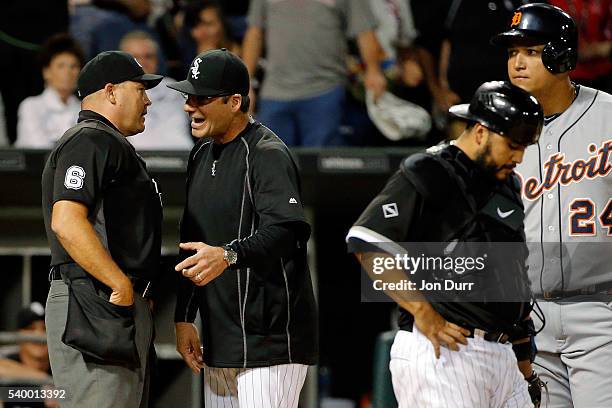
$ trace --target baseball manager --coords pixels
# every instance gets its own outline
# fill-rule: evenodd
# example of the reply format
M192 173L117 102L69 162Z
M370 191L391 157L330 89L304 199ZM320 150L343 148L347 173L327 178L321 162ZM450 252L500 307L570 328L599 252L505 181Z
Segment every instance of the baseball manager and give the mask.
M184 109L190 116L193 136L199 138L189 157L187 180L187 199L180 230L181 250L184 260L175 267L181 273L175 317L178 351L195 373L204 367L205 381L205 400L208 407L234 406L247 407L297 407L300 391L309 365L317 362L317 317L311 280L306 258L306 244L311 230L304 216L297 166L284 143L269 129L248 115L249 76L246 67L238 57L223 48L199 54L193 61L186 80L168 86L183 93L186 98ZM193 323L197 309L201 314L203 355L200 351L200 338Z

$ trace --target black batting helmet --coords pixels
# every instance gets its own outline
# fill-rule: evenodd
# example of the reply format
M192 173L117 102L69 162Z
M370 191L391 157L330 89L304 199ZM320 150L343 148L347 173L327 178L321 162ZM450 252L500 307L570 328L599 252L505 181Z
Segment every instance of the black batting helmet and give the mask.
M544 66L553 74L563 73L575 69L578 57L578 35L576 26L571 16L558 7L543 3L534 3L524 5L516 9L509 25L509 30L496 35L490 40L493 44L505 46L522 43L545 44L541 57Z
M450 114L462 119L479 123L491 130L508 138L518 144L526 146L537 142L543 125L543 111L536 99L528 93L506 81L494 81L484 83L477 89L470 103L452 106L449 110Z

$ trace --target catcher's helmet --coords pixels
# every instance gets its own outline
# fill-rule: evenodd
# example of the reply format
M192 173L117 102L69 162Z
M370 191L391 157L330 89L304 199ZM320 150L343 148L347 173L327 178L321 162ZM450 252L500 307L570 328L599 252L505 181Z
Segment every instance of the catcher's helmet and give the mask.
M509 46L513 44L529 43L534 44L545 44L542 54L543 65L554 74L566 72L575 69L578 56L578 35L576 26L572 18L560 8L544 3L530 3L516 9L509 25L509 30L493 36L491 42L496 45Z
M537 142L543 125L543 111L536 99L528 93L506 81L494 81L484 83L477 89L470 103L452 106L449 110L450 114L465 120L479 123L491 130L504 136L519 144L526 146Z

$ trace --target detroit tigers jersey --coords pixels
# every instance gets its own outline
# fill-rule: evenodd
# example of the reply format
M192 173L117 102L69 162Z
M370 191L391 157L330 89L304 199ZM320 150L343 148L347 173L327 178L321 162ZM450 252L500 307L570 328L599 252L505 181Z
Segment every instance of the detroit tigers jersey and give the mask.
M584 289L609 282L612 290L612 251L608 250L612 239L612 180L609 176L612 166L610 155L612 148L612 95L583 86L578 88L578 95L569 108L544 126L539 142L527 148L522 163L516 169L522 179L522 192L525 208L525 230L530 249L529 274L534 294L540 295L548 291L567 291Z

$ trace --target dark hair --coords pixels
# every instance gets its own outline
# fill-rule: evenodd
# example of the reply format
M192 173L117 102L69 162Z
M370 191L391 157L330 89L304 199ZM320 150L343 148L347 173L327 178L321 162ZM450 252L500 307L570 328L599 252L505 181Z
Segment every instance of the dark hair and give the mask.
M187 3L184 7L184 26L189 30L195 27L200 21L200 14L203 10L214 9L221 23L223 34L223 42L226 43L233 39L222 8L219 2L215 0L198 0ZM219 46L228 48L226 44L222 44Z
M465 130L469 131L470 130L479 122L473 121L468 121L470 120L466 121L466 126Z
M242 99L241 97L240 111L244 113L248 112L250 104L250 99L248 95L241 95ZM223 97L223 102L226 103L228 102L231 95L229 95Z
M70 53L76 57L81 67L84 65L85 60L84 53L80 45L67 33L61 33L51 36L42 46L39 53L39 61L43 69L49 66L54 57L62 53Z

